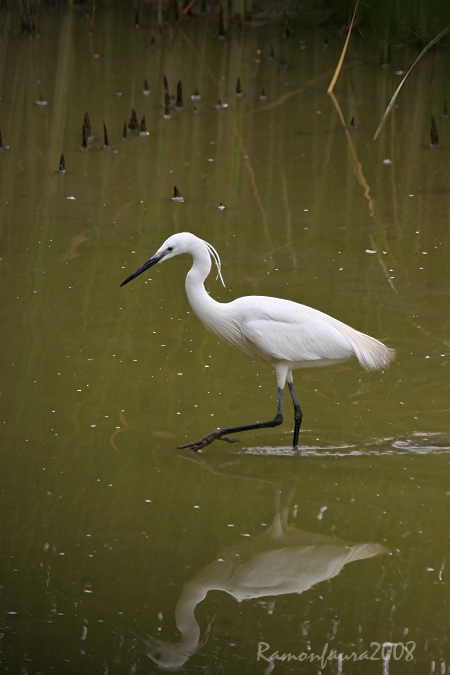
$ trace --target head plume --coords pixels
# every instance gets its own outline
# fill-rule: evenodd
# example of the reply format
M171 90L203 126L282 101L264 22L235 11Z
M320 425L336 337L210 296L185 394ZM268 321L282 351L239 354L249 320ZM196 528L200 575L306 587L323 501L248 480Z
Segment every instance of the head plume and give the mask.
M221 262L219 254L213 246L207 242L203 240L207 247L208 251L214 262L217 268L217 274L216 279L219 278L223 286L225 288L225 284L222 276L221 269Z

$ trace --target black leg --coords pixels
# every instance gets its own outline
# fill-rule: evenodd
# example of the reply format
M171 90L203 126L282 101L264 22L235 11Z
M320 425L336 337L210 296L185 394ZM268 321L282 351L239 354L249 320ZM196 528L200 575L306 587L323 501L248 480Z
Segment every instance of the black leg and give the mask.
M303 415L300 407L294 387L293 382L288 382L288 385L294 407L294 417L295 423L293 441L293 446L294 448L298 446L299 433Z
M215 440L222 440L230 443L239 442L239 439L232 439L225 437L229 434L256 429L272 427L280 425L283 421L283 389L278 388L278 396L277 413L275 417L271 420L264 422L234 427L219 429L199 440L194 442L185 444L177 447L180 449L188 448L192 451L196 451L210 444Z

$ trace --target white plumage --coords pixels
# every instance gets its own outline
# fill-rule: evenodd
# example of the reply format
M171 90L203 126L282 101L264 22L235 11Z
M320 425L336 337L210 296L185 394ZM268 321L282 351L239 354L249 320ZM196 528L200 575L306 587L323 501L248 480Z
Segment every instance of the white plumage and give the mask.
M378 340L360 332L320 311L288 300L263 296L245 296L228 303L219 303L208 294L203 284L211 269L211 257L215 261L222 284L220 256L211 245L188 232L172 235L145 264L128 277L121 285L125 284L160 261L184 253L189 253L193 259L193 264L186 277L186 292L193 310L208 330L227 342L253 357L258 357L273 366L276 373L278 389L278 405L276 418L265 422L217 430L198 441L181 446L196 450L218 439L233 442L237 439L226 438L227 434L251 429L275 426L282 422L283 390L287 381L294 405L295 423L293 445L297 447L302 415L293 384L292 371L299 368L323 366L356 358L366 370L375 370L385 368L395 356L395 350L388 348Z

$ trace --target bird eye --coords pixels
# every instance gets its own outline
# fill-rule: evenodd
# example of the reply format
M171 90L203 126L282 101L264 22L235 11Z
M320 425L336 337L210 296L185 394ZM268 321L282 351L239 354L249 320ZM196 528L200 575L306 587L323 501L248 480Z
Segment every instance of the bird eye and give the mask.
M173 250L173 246L170 246L166 249L170 252L174 251Z

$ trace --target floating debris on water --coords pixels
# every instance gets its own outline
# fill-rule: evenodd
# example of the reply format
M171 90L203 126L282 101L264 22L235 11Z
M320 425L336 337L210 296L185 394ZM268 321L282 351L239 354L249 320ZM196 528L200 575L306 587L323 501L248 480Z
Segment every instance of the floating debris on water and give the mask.
M440 146L438 133L437 128L436 120L434 115L432 115L431 118L431 127L430 132L431 142L430 147L435 149L439 149Z
M349 126L348 124L348 129L351 130L356 130L357 128L356 124L355 123L355 119L356 118L352 117Z
M144 84L143 94L147 96L150 94L150 91L147 80L146 81L145 79Z
M191 96L191 99L194 100L200 100L201 98L200 93L199 95L199 90L196 88Z
M243 96L240 79L238 76L236 86L236 95L237 97L241 97Z
M387 158L383 160L383 164L386 165L392 165L392 160L388 158Z
M258 98L263 101L267 99L266 92L265 94L265 90L266 89L262 88L260 97Z
M103 148L106 150L111 150L112 148L112 147L109 143L106 125L105 126L105 122L103 122L104 138L104 144Z
M86 137L87 142L91 142L94 140L94 136L92 133L91 124L89 116L89 115L86 111L84 118L83 125L84 127L85 125L87 138Z
M171 119L170 108L170 98L168 93L166 90L165 95L165 106L164 119Z
M449 115L448 110L447 103L445 100L443 108L441 115L442 118L447 119Z
M225 208L225 207L221 201L218 207L219 210L224 210Z
M88 151L88 135L87 128L85 123L83 123L82 130L82 150L84 151Z
M133 108L132 110L130 119L128 127L130 131L139 131L139 125L137 115L135 109Z
M177 95L176 99L175 108L178 111L182 111L184 107L183 104L182 83L180 79L177 84Z
M184 199L179 191L177 186L175 184L172 199L174 201L180 202L184 202Z
M145 115L144 115L141 121L139 136L148 136L149 134L149 133L146 128Z
M58 172L61 174L65 174L66 172L65 163L65 159L63 154L61 154L59 163L59 167Z
M8 150L11 148L8 146L3 146L1 130L0 132L0 152L3 152L4 150Z
M42 93L39 98L36 102L36 104L40 106L44 106L48 105L48 102L43 98Z

